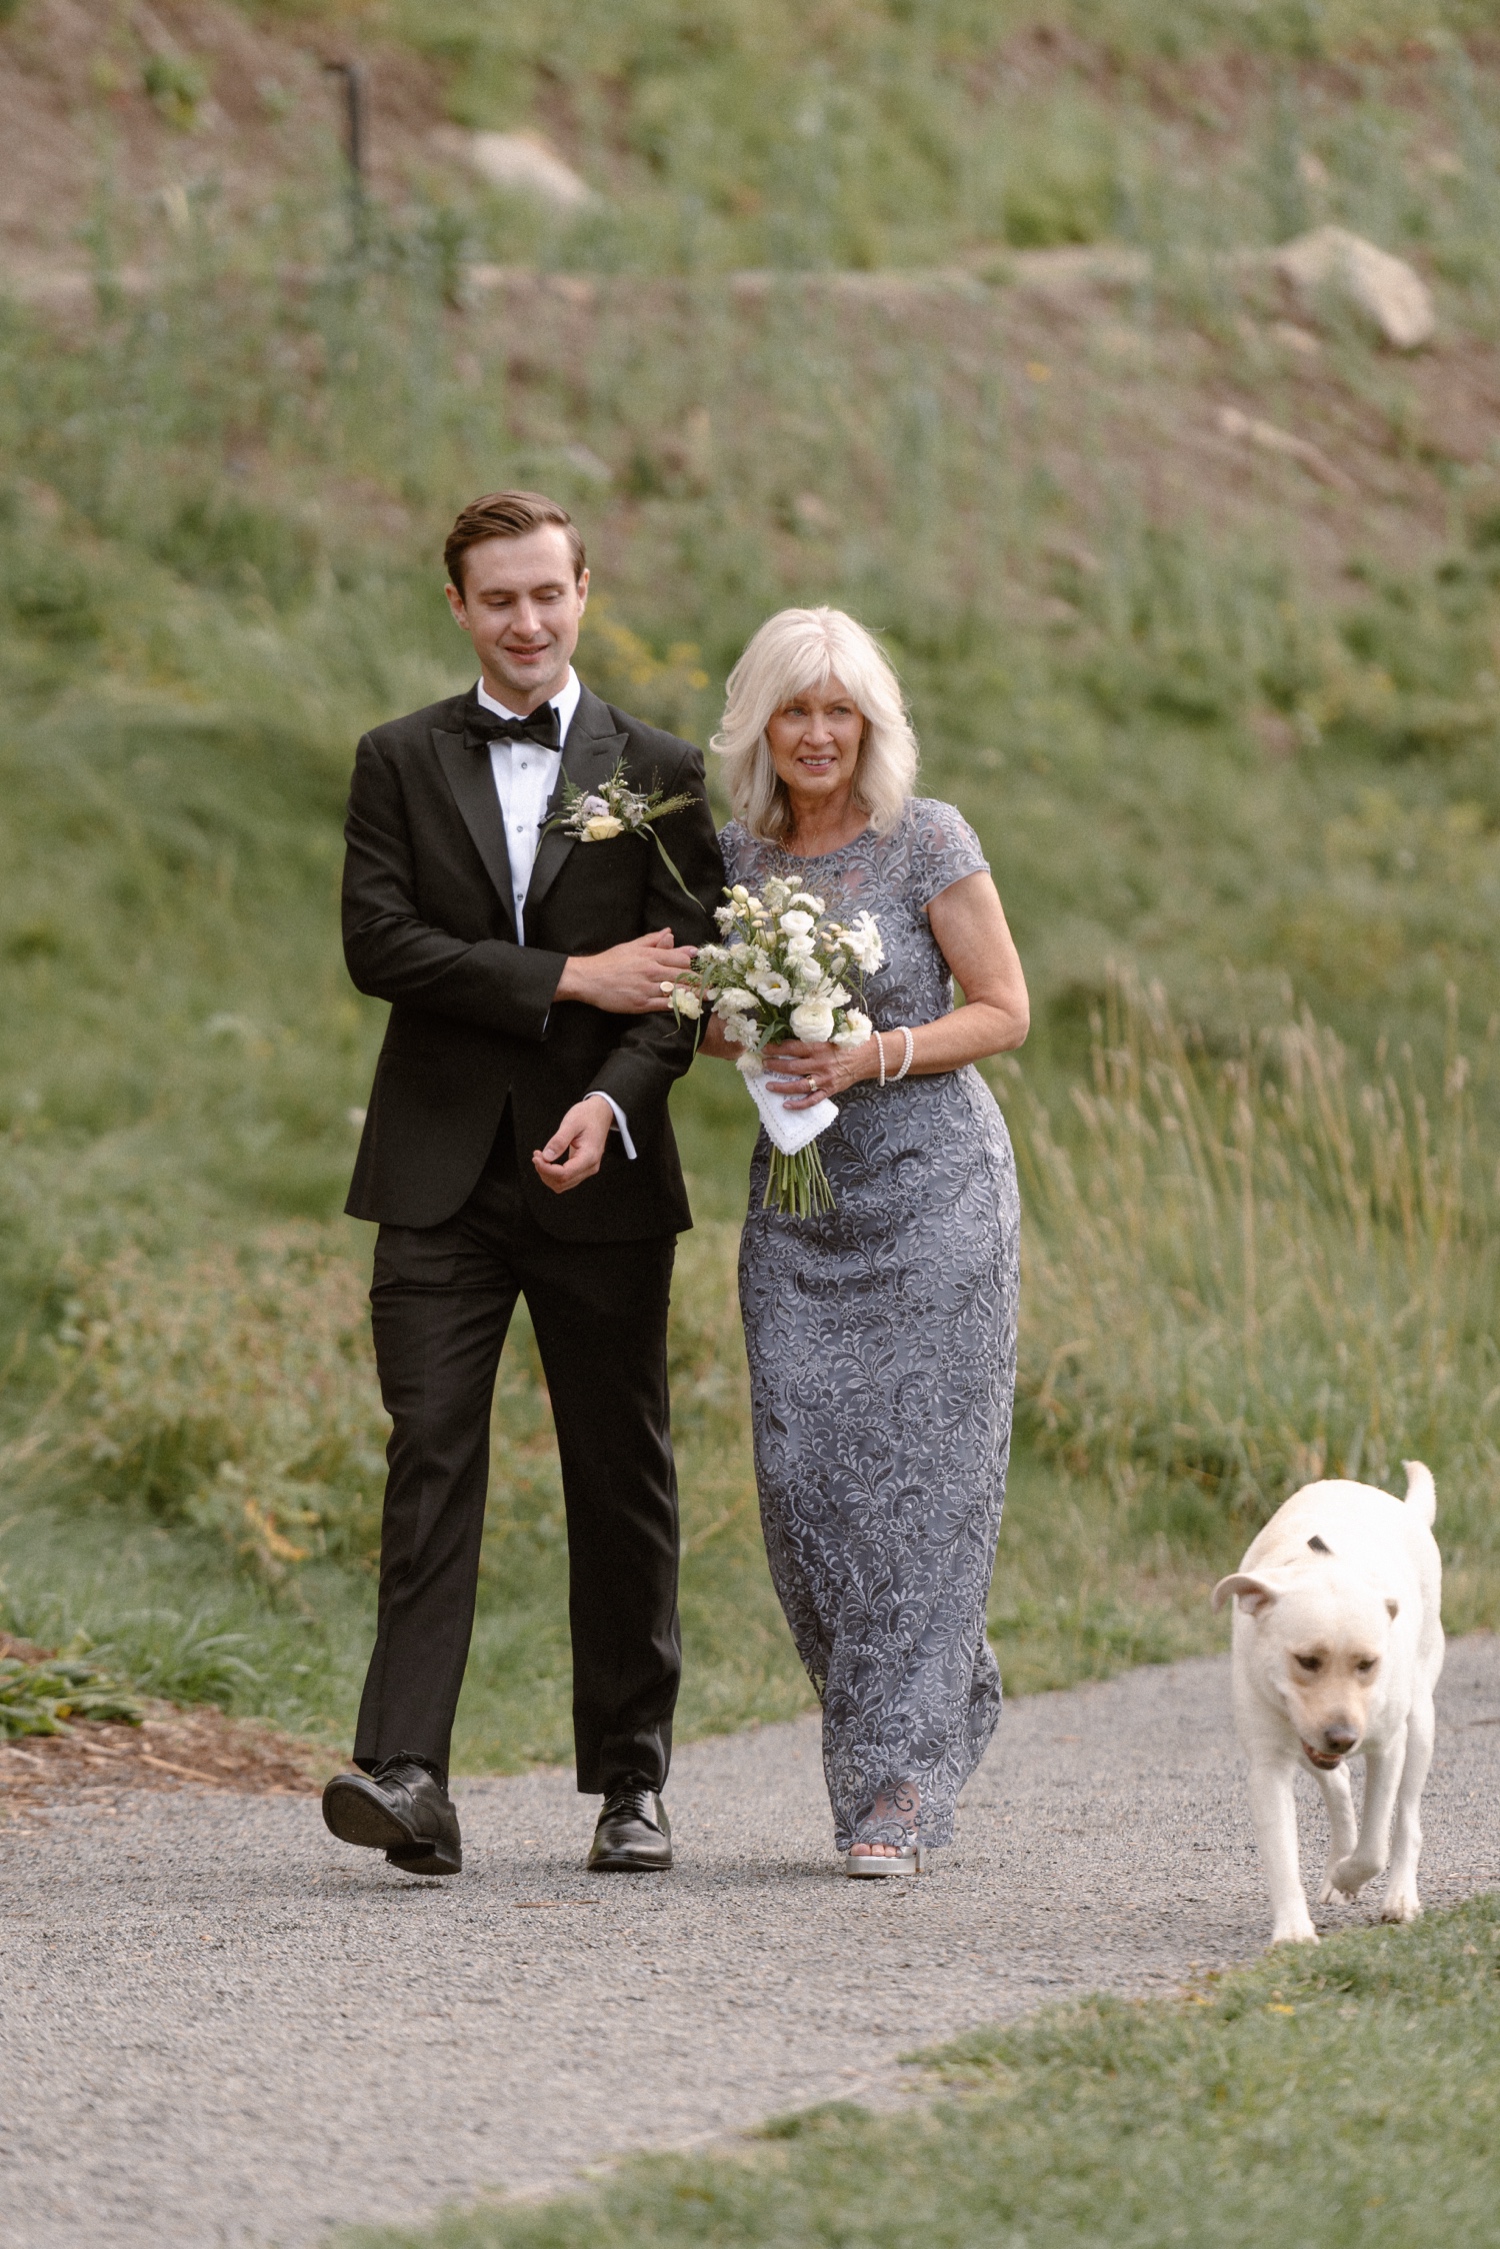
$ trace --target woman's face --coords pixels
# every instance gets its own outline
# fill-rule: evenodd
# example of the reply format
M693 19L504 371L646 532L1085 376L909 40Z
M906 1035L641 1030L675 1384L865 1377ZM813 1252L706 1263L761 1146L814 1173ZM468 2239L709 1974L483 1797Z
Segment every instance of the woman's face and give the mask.
M794 804L809 808L830 808L847 798L853 783L865 727L865 718L836 675L822 684L790 698L767 721L766 736L775 769Z

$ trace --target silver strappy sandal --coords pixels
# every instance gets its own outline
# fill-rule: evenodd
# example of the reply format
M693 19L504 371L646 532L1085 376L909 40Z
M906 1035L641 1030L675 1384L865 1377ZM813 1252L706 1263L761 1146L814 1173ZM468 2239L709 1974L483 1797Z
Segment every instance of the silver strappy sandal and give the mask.
M926 1847L915 1844L895 1854L847 1853L842 1864L847 1876L858 1879L916 1875L928 1871L928 1855Z

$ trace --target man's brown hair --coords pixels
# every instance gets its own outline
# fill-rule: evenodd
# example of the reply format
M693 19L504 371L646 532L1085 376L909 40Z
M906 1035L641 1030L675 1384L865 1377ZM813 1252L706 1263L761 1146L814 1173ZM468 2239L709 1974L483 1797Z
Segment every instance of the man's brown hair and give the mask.
M460 511L444 545L444 559L450 580L461 595L464 591L463 562L468 549L491 538L520 538L551 524L565 531L577 582L587 566L583 541L570 515L561 505L539 493L512 490L489 494L473 500Z

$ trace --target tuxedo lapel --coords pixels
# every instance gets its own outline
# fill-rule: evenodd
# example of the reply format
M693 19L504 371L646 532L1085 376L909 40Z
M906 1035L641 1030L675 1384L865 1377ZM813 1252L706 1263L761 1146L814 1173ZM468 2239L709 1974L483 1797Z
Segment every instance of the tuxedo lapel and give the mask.
M584 687L564 747L557 789L545 815L547 823L556 819L564 806L566 781L584 792L597 788L614 770L627 745L627 734L618 730L606 704ZM541 838L525 900L525 912L529 915L549 891L578 840L558 827L548 827Z
M488 751L471 745L464 732L435 728L431 731L434 749L466 827L497 892L508 920L514 925L512 877L502 815Z

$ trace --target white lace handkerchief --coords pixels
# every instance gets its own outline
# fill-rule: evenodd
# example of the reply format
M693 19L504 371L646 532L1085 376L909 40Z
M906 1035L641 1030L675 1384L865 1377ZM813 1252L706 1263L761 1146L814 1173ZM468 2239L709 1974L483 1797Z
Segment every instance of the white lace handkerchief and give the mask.
M833 1122L839 1114L838 1106L826 1097L809 1110L793 1111L784 1107L786 1096L770 1089L766 1073L745 1077L745 1082L771 1141L784 1154L793 1155L806 1146Z

